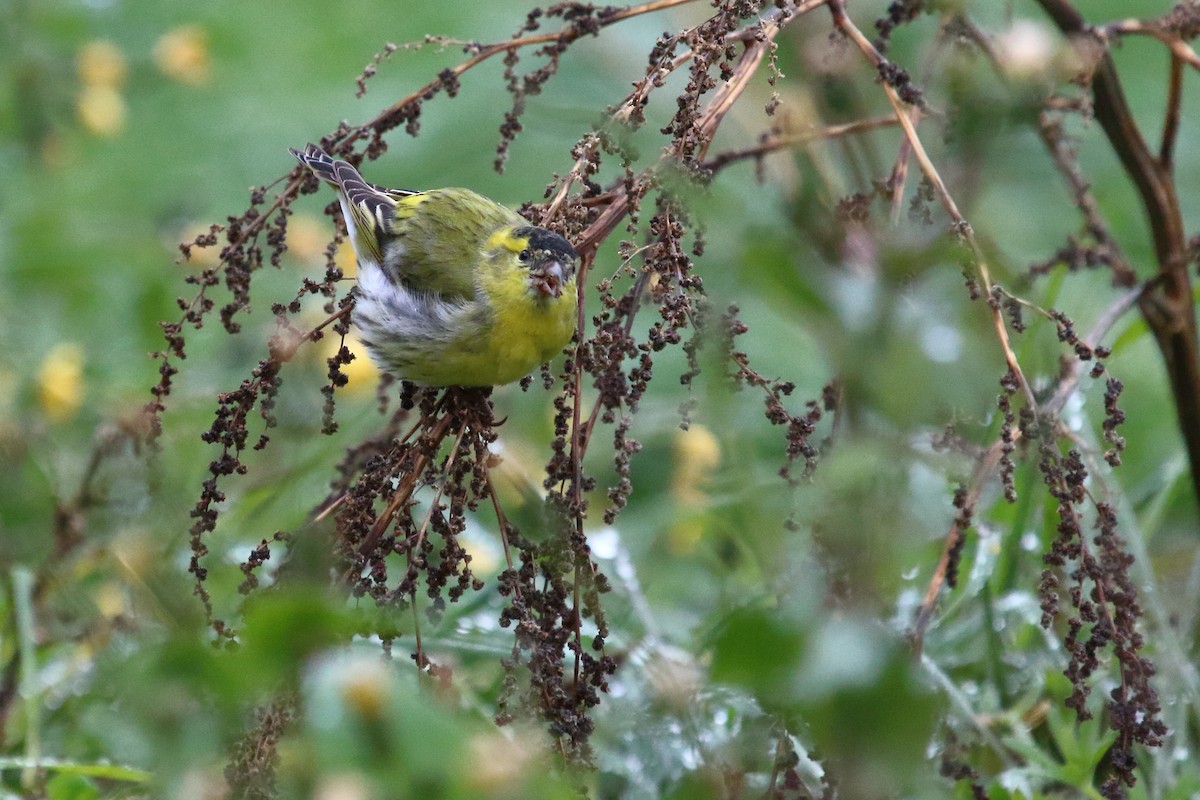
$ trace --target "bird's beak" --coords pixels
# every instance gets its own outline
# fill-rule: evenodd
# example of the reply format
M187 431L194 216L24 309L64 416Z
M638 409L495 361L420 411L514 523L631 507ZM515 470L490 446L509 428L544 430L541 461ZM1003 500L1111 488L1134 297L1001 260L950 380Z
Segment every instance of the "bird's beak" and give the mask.
M531 276L534 287L539 294L548 297L557 298L561 295L563 286L566 281L566 271L562 263L556 260L547 263L539 269L531 272Z

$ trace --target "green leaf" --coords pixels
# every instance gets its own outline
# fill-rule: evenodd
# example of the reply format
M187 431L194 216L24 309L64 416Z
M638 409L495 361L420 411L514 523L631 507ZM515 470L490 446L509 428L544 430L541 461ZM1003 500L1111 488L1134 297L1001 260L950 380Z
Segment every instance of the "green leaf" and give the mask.
M136 783L149 783L153 778L152 773L124 765L65 761L54 759L41 759L35 764L26 758L0 757L0 771L25 769L29 767L35 767L58 773L99 778L103 780Z
M802 632L783 623L779 616L764 609L741 608L728 615L713 643L713 657L711 673L714 680L745 686L762 696L772 696L782 689L794 671L803 646Z
M100 792L91 780L83 775L64 772L58 772L47 781L46 790L48 800L93 800L99 796Z

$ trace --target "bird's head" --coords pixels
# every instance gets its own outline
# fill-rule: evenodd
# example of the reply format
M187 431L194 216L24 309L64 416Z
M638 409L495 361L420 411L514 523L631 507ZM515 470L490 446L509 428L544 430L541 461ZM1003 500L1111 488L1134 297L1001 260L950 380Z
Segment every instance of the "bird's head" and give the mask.
M568 283L574 278L577 253L564 237L547 229L533 226L521 226L502 231L501 245L524 275L529 290L537 297L552 299L560 297Z

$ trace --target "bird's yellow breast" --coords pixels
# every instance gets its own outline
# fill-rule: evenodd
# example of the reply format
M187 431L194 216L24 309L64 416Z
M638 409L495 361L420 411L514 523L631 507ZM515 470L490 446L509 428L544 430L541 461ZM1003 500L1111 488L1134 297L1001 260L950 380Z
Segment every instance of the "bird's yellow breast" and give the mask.
M576 286L573 280L563 285L561 295L555 298L538 297L531 293L523 276L516 280L510 278L487 282L484 288L488 295L495 321L487 350L495 361L495 369L500 378L496 383L506 383L525 375L538 365L554 357L569 341L576 328Z
M419 358L413 358L403 371L405 377L431 385L493 386L507 384L524 376L559 353L569 341L576 328L576 285L573 280L565 284L558 298L539 298L529 291L523 277L481 282L491 311L489 324L482 328L465 329L457 339Z

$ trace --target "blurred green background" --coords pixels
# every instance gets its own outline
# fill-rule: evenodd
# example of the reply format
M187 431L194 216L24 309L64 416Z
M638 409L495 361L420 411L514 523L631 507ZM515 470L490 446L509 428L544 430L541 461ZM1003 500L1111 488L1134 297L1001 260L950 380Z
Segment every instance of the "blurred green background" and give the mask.
M929 760L955 736L994 797L1041 796L1055 787L1094 797L1095 765L1111 741L1098 723L1075 727L1061 709L1061 647L1039 627L1036 582L1055 521L1035 470L1022 464L1011 507L989 486L966 548L961 588L950 594L918 660L902 639L954 514L950 498L973 464L927 444L949 422L971 443L990 443L1003 364L984 305L968 302L955 255L939 242L942 225L882 224L860 239L833 218L836 201L888 175L900 137L892 128L770 156L760 182L748 162L731 166L692 200L708 246L696 265L716 310L737 302L751 331L737 340L759 374L796 381L793 413L836 375L846 390L835 439L812 481L792 490L778 476L786 441L763 417L760 391L731 389L714 352L691 394L678 385L683 353L664 352L632 430L645 449L633 459L631 504L612 527L600 525L613 454L599 434L587 464L599 480L589 527L597 560L616 588L604 601L622 667L597 715L593 770L559 773L536 724L498 730L489 723L512 633L498 628L495 584L469 596L426 633L427 649L456 670L452 697L417 689L401 619L395 660L383 661L369 637L338 645L381 624L365 608L298 584L243 606L238 565L261 539L302 527L346 448L379 428L372 369L359 359L339 400L337 435L319 435L325 351L314 345L286 367L272 445L234 481L207 559L216 614L234 620L246 645L232 655L211 649L187 572L189 514L214 453L200 441L220 392L235 389L265 352L275 326L270 303L290 300L305 275L319 280L332 227L325 194L297 201L283 266L255 274L254 311L232 337L215 320L191 333L157 454L144 453L126 439L155 382L161 320L177 320L185 282L215 251L181 263L177 244L246 209L249 187L271 184L294 166L286 150L320 138L344 119L358 124L463 58L461 45L400 48L356 100L354 79L387 42L419 41L426 33L484 43L508 38L535 3L322 3L27 2L8 0L0 11L0 511L0 655L11 696L0 733L0 792L58 797L223 797L223 765L254 760L236 747L244 731L279 726L278 792L285 797L555 797L587 785L595 797L720 797L735 778L761 796L790 743L806 787L830 770L847 797L963 796ZM1005 82L951 44L931 44L939 20L930 14L897 31L891 54L924 84L934 107L956 113L922 124L922 136L991 258L994 279L1038 304L1064 309L1084 332L1116 295L1106 273L1056 274L1030 287L1021 281L1028 264L1050 257L1079 224L1031 126L1046 74ZM1165 752L1145 755L1144 797L1184 797L1197 790L1195 639L1200 582L1196 507L1159 357L1144 325L1128 313L1110 335L1109 372L1125 382L1125 465L1097 476L1094 491L1118 504L1148 615L1147 634L1175 737ZM492 170L498 129L509 106L498 58L465 74L460 95L428 103L417 138L393 131L386 156L363 167L369 180L398 187L468 186L513 206L540 198L552 176L571 168L570 147L628 93L658 35L704 20L707 2L625 21L573 46L544 92L531 97L503 175ZM762 111L775 90L784 102L775 121L798 130L888 113L881 93L858 55L829 43L829 14L818 9L780 35L778 86L759 76L725 121L712 152L748 146L773 122ZM506 483L518 523L537 528L536 491L552 437L550 393L511 386L496 391ZM1086 172L1116 235L1143 277L1154 268L1142 210L1098 128L1074 123ZM1152 143L1160 131L1167 59L1160 43L1130 39L1113 52L1136 114ZM1199 89L1187 74L1176 163L1185 220L1200 214ZM953 3L998 40L1015 30L1054 49L1058 39L1032 3ZM1048 387L1061 355L1052 326L1040 320L1014 342L1030 380ZM1087 378L1063 417L1085 446L1099 447L1103 386ZM682 75L658 92L637 141L643 166L657 158ZM492 578L503 556L484 519L468 531L480 576ZM1164 13L1163 3L1091 2L1083 10L1094 21ZM295 559L322 564L322 533L300 533ZM44 785L22 773L36 757L66 761ZM601 250L596 278L618 271L617 233ZM850 10L865 31L886 3L863 1ZM281 693L302 697L300 720L276 706ZM695 396L692 431L680 431L678 406Z

